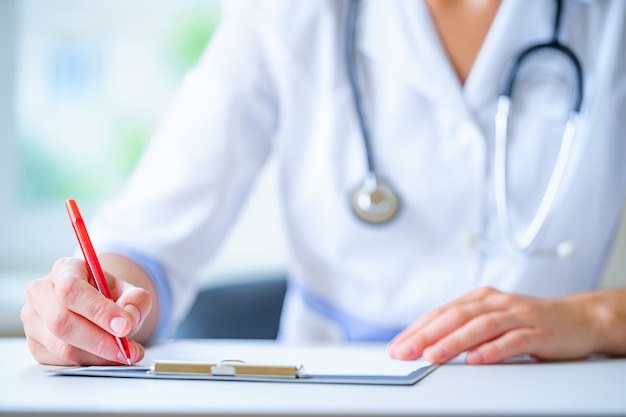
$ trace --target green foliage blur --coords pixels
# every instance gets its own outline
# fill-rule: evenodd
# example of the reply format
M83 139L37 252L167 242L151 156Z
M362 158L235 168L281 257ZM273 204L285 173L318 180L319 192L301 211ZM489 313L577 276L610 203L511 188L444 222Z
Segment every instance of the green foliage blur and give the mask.
M162 115L156 113L150 120L124 109L115 109L111 115L102 115L108 119L114 133L109 145L111 150L110 155L103 155L100 160L89 161L89 168L75 164L65 158L63 152L52 152L49 146L41 146L48 141L45 131L37 129L37 123L18 127L17 156L17 180L16 194L21 205L33 208L43 205L58 204L67 198L72 197L94 203L106 198L120 187L131 171L139 158L155 127L158 120ZM219 22L220 16L219 2L212 2L205 6L187 11L173 17L170 29L165 33L164 54L165 60L164 65L169 68L174 78L179 80L183 74L196 64Z
M206 9L201 13L191 13L183 15L178 18L174 22L168 41L170 60L177 70L184 73L196 65L208 41L213 34L220 20L220 10L216 7Z

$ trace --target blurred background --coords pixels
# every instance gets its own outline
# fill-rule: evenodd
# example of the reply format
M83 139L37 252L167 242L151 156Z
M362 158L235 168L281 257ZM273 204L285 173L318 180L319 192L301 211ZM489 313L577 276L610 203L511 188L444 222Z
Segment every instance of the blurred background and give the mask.
M71 255L76 248L76 241L64 207L64 200L76 197L87 220L100 204L119 190L168 105L183 75L195 64L228 6L217 0L0 0L0 335L18 335L22 332L19 311L25 299L25 289L29 282L46 274L56 258ZM203 274L207 283L258 275L271 275L284 269L286 255L280 209L277 204L275 164L271 160L229 239Z
M228 4L215 0L0 0L0 336L22 334L19 311L25 300L25 289L30 281L45 275L56 258L72 254L76 248L75 238L64 208L64 200L72 196L79 201L84 215L88 218L100 204L119 190L168 105L181 78L197 61L220 19L228 10ZM275 164L270 161L236 226L216 258L203 273L207 283L258 275L269 275L284 270L286 255L284 232L277 197ZM625 283L622 265L626 247L623 230L603 282L609 287Z

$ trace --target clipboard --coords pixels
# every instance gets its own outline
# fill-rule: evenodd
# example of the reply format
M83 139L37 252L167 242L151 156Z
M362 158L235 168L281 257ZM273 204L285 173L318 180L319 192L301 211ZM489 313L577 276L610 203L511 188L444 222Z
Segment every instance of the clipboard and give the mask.
M407 374L396 375L374 374L325 374L307 373L304 367L300 365L277 365L249 364L242 361L228 360L216 363L184 361L169 361L155 360L148 366L115 367L103 366L75 367L53 371L52 375L63 376L113 377L122 378L222 381L238 381L261 382L336 384L374 385L395 385L404 386L413 385L437 368L437 364L428 364L424 366L420 366Z

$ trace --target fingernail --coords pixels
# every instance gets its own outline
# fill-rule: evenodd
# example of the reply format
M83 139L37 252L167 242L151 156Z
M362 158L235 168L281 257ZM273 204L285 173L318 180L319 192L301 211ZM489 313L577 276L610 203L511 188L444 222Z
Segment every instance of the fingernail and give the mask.
M126 320L122 317L114 317L110 322L110 327L112 330L114 334L122 336L126 326Z
M397 346L394 350L395 356L398 358L402 359L413 358L416 354L416 349L414 345L410 343L404 343Z
M471 364L475 364L482 363L483 360L482 355L479 350L472 350L467 353L466 358L466 363Z
M424 351L424 356L431 361L436 361L444 359L446 355L446 351L445 347L439 344L434 345L428 348Z
M137 307L131 304L127 304L129 305L124 306L124 310L129 313L132 317L135 325L139 325L141 318L141 314Z

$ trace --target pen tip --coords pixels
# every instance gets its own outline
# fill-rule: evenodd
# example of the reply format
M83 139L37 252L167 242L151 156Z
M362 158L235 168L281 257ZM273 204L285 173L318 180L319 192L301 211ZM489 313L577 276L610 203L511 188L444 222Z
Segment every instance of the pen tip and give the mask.
M131 362L130 358L128 358L126 359L129 366L132 366L132 362Z

